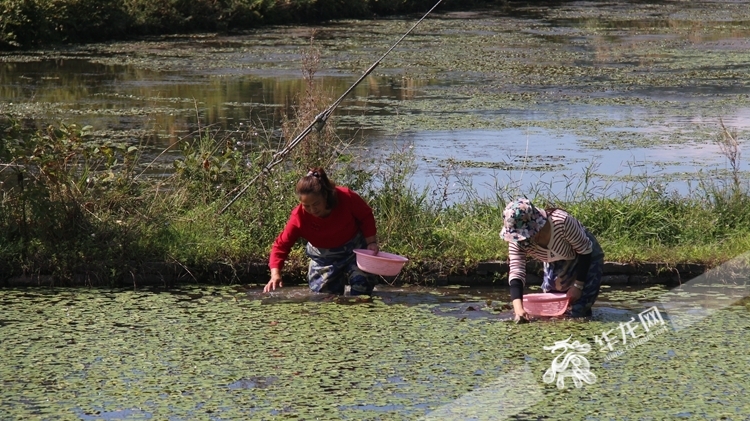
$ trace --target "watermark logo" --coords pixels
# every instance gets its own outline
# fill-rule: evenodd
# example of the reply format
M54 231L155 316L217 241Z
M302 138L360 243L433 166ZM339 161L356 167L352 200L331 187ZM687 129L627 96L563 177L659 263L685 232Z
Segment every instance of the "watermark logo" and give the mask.
M581 388L584 383L591 384L595 383L596 379L595 374L590 371L590 362L583 356L589 352L591 348L589 344L582 344L578 341L568 343L572 336L567 339L562 341L558 341L552 346L545 346L544 349L553 353L560 352L553 361L551 367L543 374L543 382L548 383L556 382L558 389L564 389L565 385L565 378L571 377L576 388Z
M627 351L645 343L657 336L668 331L666 324L658 308L654 306L639 313L638 317L640 324L636 322L635 317L631 317L629 321L621 322L617 327L594 336L595 343L600 346L600 352L608 352L604 361L609 361L622 355ZM596 376L590 369L590 364L584 355L590 352L591 345L577 341L569 342L572 336L565 340L558 341L552 346L542 347L552 353L560 352L552 362L551 366L544 374L542 378L545 383L555 383L559 389L565 388L565 378L571 378L576 388L581 388L584 383L593 385L596 381ZM614 348L618 344L618 349Z
M638 314L640 324L637 324L634 316L628 321L619 323L618 327L595 336L595 342L601 347L599 352L608 352L604 361L609 361L622 355L628 350L632 349L649 341L657 335L664 333L668 330L659 310L656 306L654 306L645 310ZM615 350L615 345L619 343L622 346Z

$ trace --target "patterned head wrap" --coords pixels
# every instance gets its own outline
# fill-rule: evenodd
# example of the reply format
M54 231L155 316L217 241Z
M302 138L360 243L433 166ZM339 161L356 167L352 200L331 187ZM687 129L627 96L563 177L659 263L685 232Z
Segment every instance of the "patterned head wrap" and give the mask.
M526 198L520 198L509 203L503 212L504 226L500 232L500 237L507 242L518 242L527 240L537 234L543 227L547 221L547 215L545 211L537 208Z

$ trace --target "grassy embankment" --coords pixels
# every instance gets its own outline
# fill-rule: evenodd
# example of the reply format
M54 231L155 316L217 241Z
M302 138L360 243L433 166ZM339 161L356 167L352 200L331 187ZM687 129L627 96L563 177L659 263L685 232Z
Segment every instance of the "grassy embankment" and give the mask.
M321 165L329 169L333 180L359 191L374 207L383 249L410 257L413 262L400 280L429 283L424 267L439 268L443 274L460 273L476 266L478 262L507 258L507 245L500 240L501 213L507 200L524 193L539 205L554 205L571 211L599 238L609 261L719 264L750 249L750 193L740 176L739 143L734 132L722 127L715 140L721 146L732 169L730 179L723 183L706 179L687 197L647 185L613 193L588 174L581 174L577 185L569 185L563 198L551 194L549 186L539 186L535 191L518 192L506 187L490 199L477 197L469 185L458 203L446 201L448 181L457 176L447 169L443 185L433 189L415 189L410 180L416 161L408 149L394 153L385 161L372 161L347 153L345 142L336 137L333 118L320 133L310 134L279 166L251 186L223 215L218 212L283 146L283 139L292 139L332 102L313 81L318 54L312 48L305 58L306 92L299 99L295 117L283 121L281 138L272 137L273 130L261 131L249 124L243 132L219 133L203 128L179 141L180 155L169 178L148 177L153 162L144 162L140 155L147 145L93 142L86 134L88 129L60 124L40 132L9 115L0 119L0 277L0 281L19 275L51 275L58 284L84 283L102 285L133 282L142 272L143 264L150 262L177 264L189 270L196 280L236 281L246 262L265 263L270 246L297 202L292 188L309 166ZM299 280L306 264L301 245L292 253L287 273ZM256 279L238 279L242 282L265 282L265 274ZM216 266L224 268L220 277L215 276ZM252 144L252 149L238 149L238 145Z

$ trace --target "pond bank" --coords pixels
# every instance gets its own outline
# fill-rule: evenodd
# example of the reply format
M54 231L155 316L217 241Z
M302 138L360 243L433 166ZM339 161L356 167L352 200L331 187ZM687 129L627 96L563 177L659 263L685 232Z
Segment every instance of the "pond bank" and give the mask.
M177 263L152 263L133 264L131 272L132 280L116 282L114 286L100 274L90 273L79 273L73 281L62 283L47 275L17 276L0 281L0 287L65 286L84 286L95 287L102 286L135 287L160 286L173 287L198 283L264 285L269 277L267 263L250 263L231 266L219 263L215 264L204 270L189 268ZM508 262L495 260L479 262L476 267L464 269L459 273L443 273L440 262L410 262L404 272L399 276L381 280L393 285L412 284L437 287L449 285L472 286L491 286L504 285L508 270ZM709 269L706 265L685 263L679 264L671 264L658 262L639 262L633 263L605 262L602 284L621 287L626 286L660 285L675 286L701 275ZM527 285L541 285L541 264L534 262L528 262ZM286 273L284 279L286 285L300 285L306 282L301 272Z

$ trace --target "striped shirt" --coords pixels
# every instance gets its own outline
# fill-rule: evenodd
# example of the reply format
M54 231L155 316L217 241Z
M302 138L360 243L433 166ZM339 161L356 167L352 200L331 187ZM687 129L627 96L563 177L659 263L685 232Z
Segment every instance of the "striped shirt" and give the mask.
M509 280L520 279L525 283L526 273L526 261L527 255L546 263L562 260L574 260L577 254L590 254L592 250L592 243L586 234L585 228L577 219L560 209L556 209L548 214L548 222L552 222L550 238L547 249L533 242L518 243L514 242L509 242Z

